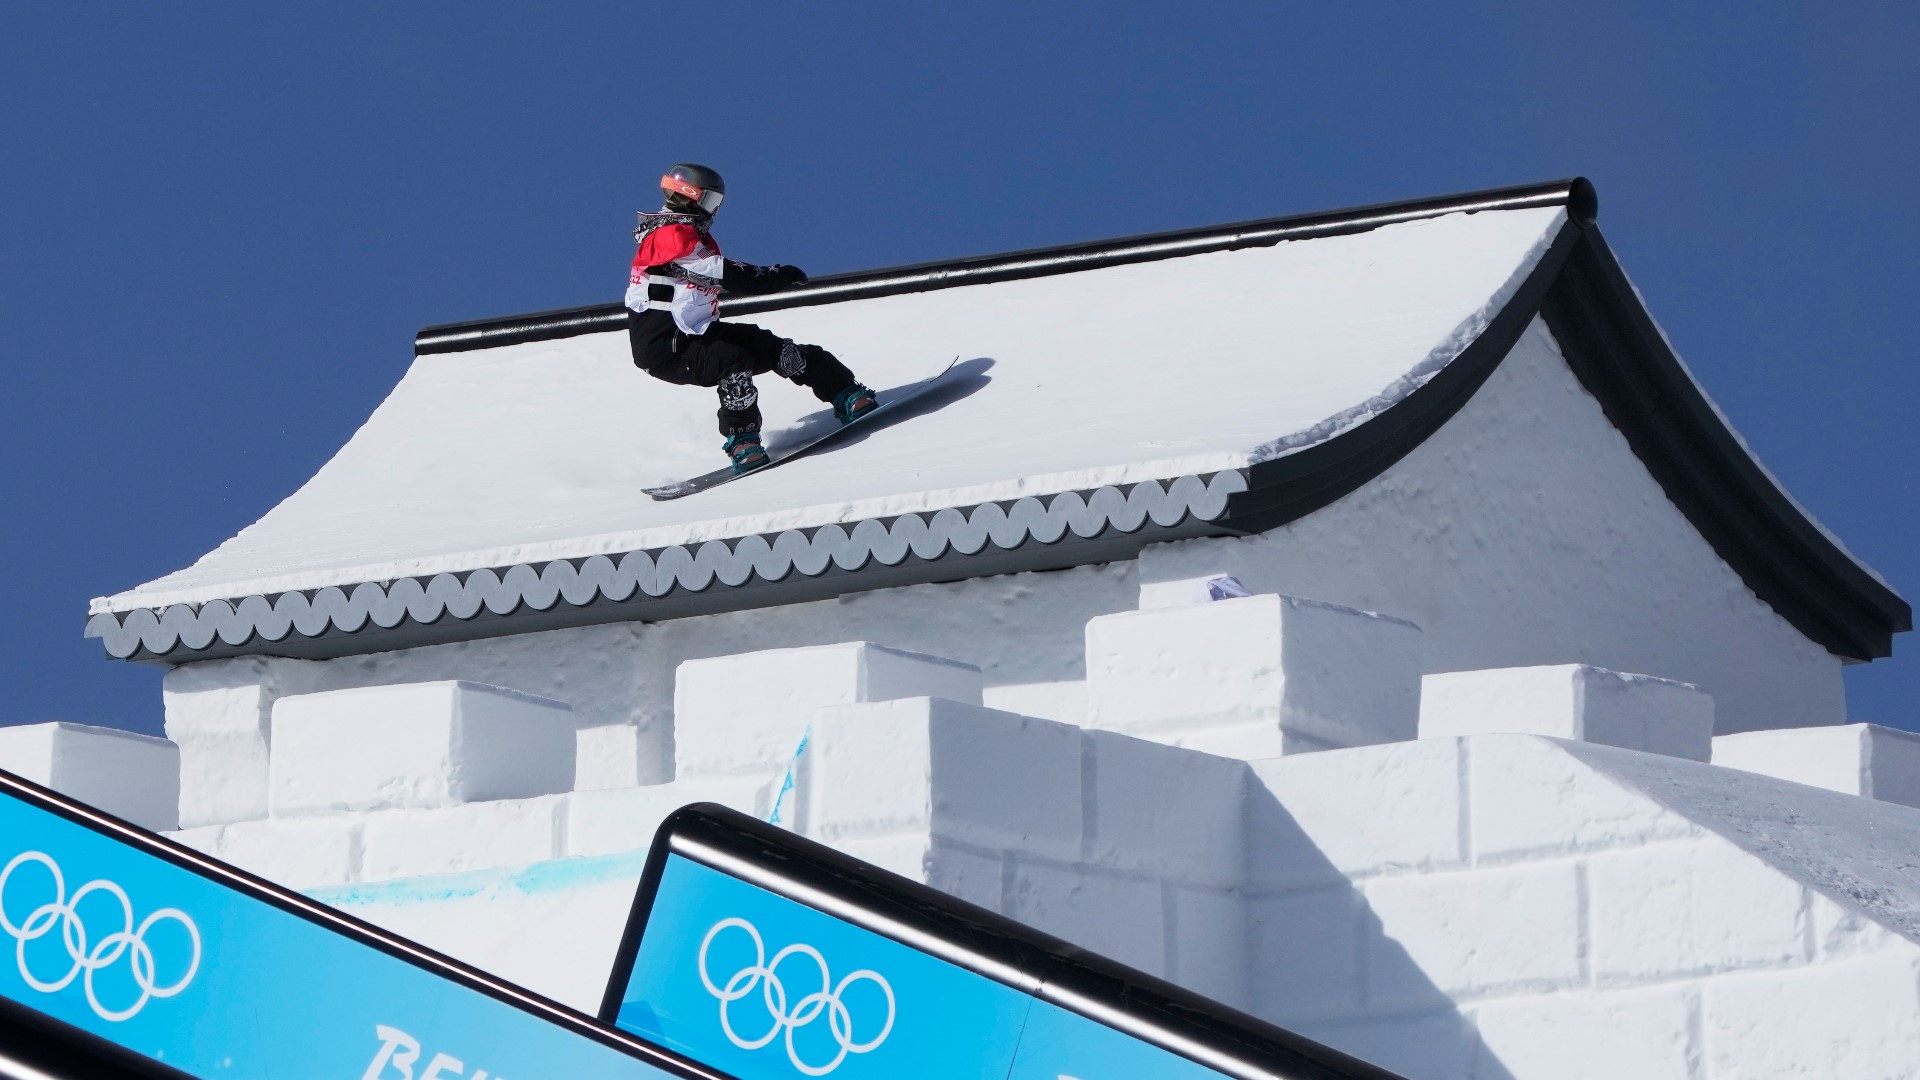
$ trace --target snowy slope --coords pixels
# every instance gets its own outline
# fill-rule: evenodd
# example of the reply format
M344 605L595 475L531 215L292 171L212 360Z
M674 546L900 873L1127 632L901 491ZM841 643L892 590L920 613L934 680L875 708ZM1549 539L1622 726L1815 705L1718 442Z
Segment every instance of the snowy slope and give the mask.
M1020 280L770 312L752 319L785 336L827 345L884 394L961 355L967 393L934 412L768 474L684 500L655 504L639 489L706 471L720 463L711 391L657 383L631 366L624 332L421 357L359 432L300 491L191 567L92 604L110 612L656 547L1235 468L1323 441L1411 391L1473 340L1537 262L1566 219L1561 208L1460 213L1353 234ZM821 408L805 392L769 375L759 380L771 440Z

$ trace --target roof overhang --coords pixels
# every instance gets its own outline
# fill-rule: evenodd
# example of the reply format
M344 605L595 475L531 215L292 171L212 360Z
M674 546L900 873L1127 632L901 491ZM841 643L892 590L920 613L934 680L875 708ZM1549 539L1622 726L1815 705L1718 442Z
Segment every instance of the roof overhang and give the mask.
M617 621L652 621L832 598L849 592L1128 559L1149 543L1231 534L1224 519L1231 496L1247 488L1241 471L1225 472L959 508L626 553L615 557L601 555L314 590L95 615L86 628L114 657L172 663L253 654L314 659Z

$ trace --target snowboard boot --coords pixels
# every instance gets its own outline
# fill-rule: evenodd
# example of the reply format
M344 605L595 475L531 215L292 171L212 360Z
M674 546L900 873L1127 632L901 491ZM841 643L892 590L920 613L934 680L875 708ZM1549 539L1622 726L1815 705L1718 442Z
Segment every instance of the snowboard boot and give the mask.
M734 473L742 474L767 465L770 460L761 442L760 431L756 428L730 435L723 445L723 451L729 455Z
M878 407L877 398L872 390L856 381L835 395L832 403L834 414L843 426Z

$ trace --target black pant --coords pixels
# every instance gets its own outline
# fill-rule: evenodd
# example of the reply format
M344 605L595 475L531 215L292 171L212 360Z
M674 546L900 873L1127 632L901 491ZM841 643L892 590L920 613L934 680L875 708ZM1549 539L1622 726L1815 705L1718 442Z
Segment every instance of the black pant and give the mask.
M670 383L716 387L720 396L719 431L725 437L760 428L762 419L753 377L773 370L796 384L810 389L819 401L830 402L855 380L851 371L832 354L819 346L794 343L755 325L715 320L701 336L681 333L665 311L629 312L630 343L635 364L655 377Z

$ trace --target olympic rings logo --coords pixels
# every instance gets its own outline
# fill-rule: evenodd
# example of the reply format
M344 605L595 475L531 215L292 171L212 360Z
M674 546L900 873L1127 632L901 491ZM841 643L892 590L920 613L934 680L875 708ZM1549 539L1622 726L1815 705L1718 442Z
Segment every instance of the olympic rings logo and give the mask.
M706 933L698 953L699 975L706 990L720 1001L719 1015L722 1029L735 1046L752 1051L768 1045L784 1031L787 1053L794 1067L807 1076L824 1076L839 1067L849 1054L863 1054L878 1048L889 1035L896 1019L894 991L883 977L872 970L856 970L834 984L821 952L805 944L793 944L779 951L768 961L764 941L754 925L741 918L728 918L717 923ZM841 998L846 990L860 981L877 985L886 997L886 1018L877 1035L865 1042L854 1040L852 1016ZM752 941L755 960L719 985L708 972L708 952L715 938L731 927L745 932ZM754 1038L743 1037L733 1029L728 1007L759 988L773 1023L765 1034ZM803 1061L795 1045L795 1032L824 1016L838 1052L826 1065L811 1065ZM802 996L789 1007L788 992L776 972L782 962L793 956L805 956L819 969L820 989Z
M202 949L198 929L186 914L174 908L157 909L135 927L133 905L122 887L105 879L88 882L68 896L62 871L54 859L42 852L28 850L14 857L0 872L0 931L15 939L17 965L23 981L41 993L57 993L81 978L89 1004L101 1019L116 1022L134 1017L152 998L169 998L183 991L198 972ZM178 922L187 932L193 949L184 974L171 984L158 984L156 959L145 938L150 929L165 921ZM5 902L7 887L17 869L28 862L43 865L53 876L53 896L16 924L8 917ZM126 1008L113 1009L102 1003L95 989L95 975L126 957L140 995ZM90 946L88 932L78 910L81 901L96 891L117 900L121 911L120 926ZM57 927L71 966L56 979L43 979L30 968L28 944L51 933Z

